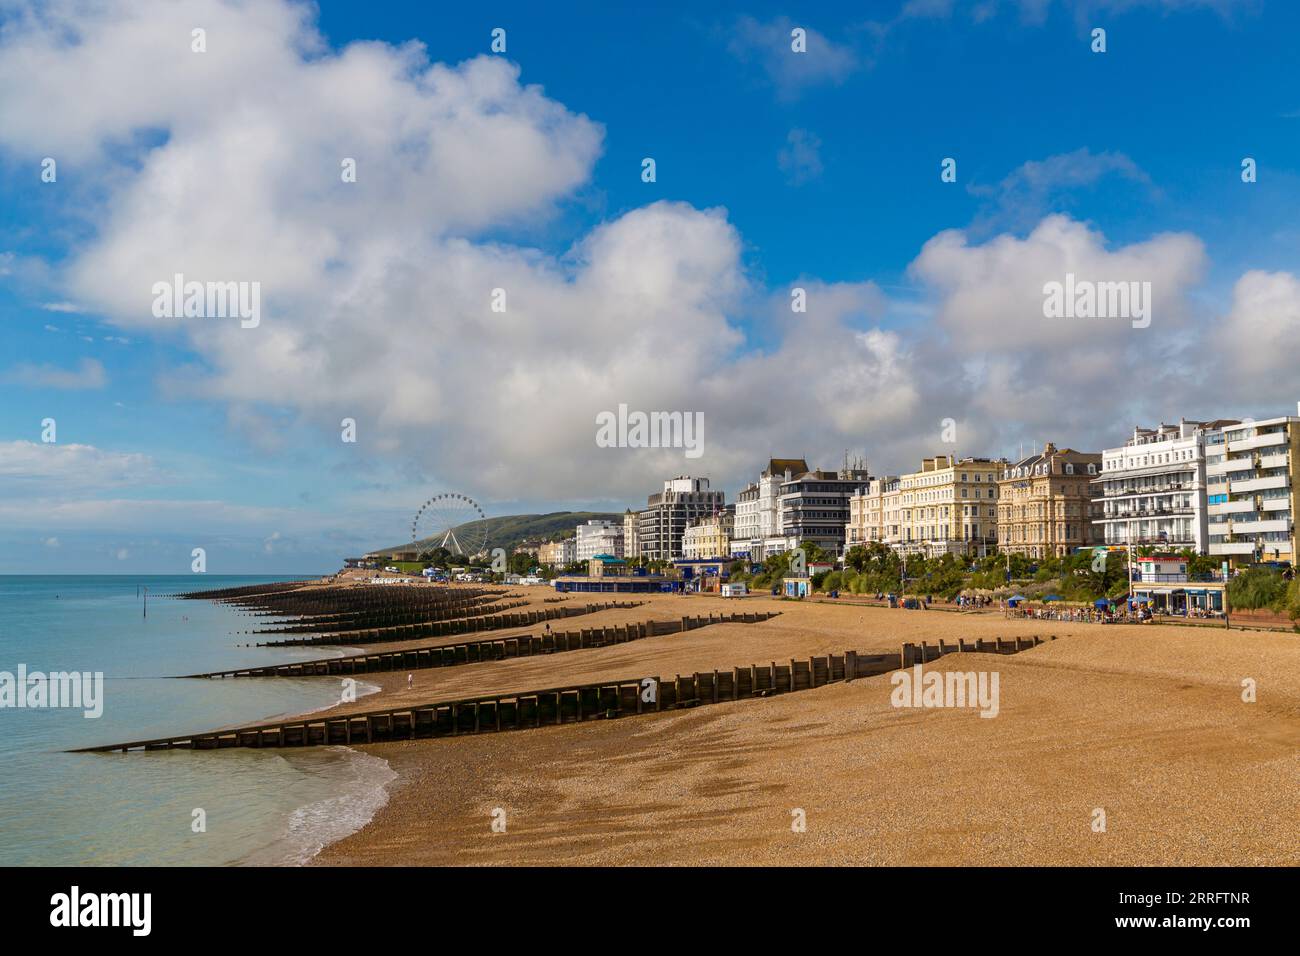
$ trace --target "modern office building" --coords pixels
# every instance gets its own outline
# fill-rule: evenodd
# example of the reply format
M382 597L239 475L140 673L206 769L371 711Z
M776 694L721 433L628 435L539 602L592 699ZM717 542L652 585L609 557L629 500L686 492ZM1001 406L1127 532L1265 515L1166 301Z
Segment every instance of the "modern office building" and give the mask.
M1049 442L1041 452L1004 467L998 480L997 540L1000 551L1021 554L1035 558L1067 556L1077 548L1099 543L1101 534L1092 524L1100 507L1101 488L1091 481L1100 474L1101 454L1062 449Z
M709 479L681 476L664 481L662 492L649 496L646 509L639 513L637 526L638 556L650 560L670 561L682 556L682 540L689 522L699 518L711 516L725 507L725 492L710 490Z
M622 558L624 554L624 533L622 523L599 519L592 519L577 526L575 535L576 561L588 561L599 555L605 555Z
M1183 419L1177 424L1149 428L1137 427L1124 446L1102 451L1101 473L1092 482L1101 488L1100 513L1093 523L1098 531L1097 542L1111 546L1148 545L1174 551L1189 547L1202 555L1208 551L1206 436L1217 436L1225 426L1240 424L1234 420L1190 421ZM1221 436L1216 441L1221 452Z
M790 550L805 542L811 542L833 555L839 556L844 549L846 529L850 515L850 499L871 477L866 469L847 467L838 471L815 470L792 476L780 484L779 502L781 511L780 537L787 545L783 550Z
M1298 487L1297 462L1300 458L1300 416L1284 416L1260 421L1243 421L1226 426L1206 441L1206 479L1209 553L1230 561L1234 566L1263 561L1289 562L1294 566L1296 559L1295 519Z

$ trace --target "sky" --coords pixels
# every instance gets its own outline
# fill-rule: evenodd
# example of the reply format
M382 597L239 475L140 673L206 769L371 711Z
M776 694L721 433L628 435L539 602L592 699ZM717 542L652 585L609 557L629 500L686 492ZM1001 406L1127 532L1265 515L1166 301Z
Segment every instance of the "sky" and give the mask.
M202 547L208 573L309 573L336 569L344 556L406 540L420 504L439 493L468 495L488 515L640 506L672 475L706 476L731 499L773 457L802 457L825 469L861 457L874 475L915 471L926 454L1017 458L1047 442L1097 452L1158 421L1294 414L1300 390L1300 96L1293 79L1297 5L1265 0L899 0L846 4L477 4L466 10L420 3L0 2L0 573L186 573ZM699 417L700 448L604 447L595 423L618 407ZM1047 315L1046 288L1068 280L1134 283L1133 315ZM185 281L238 283L258 308L172 316L158 303L179 273Z

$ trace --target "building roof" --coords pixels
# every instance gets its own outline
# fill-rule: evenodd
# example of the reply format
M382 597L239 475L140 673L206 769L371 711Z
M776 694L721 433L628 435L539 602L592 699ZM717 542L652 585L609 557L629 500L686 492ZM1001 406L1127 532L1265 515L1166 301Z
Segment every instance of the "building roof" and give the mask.
M807 473L810 469L805 459L800 458L796 459L772 458L762 475L766 476L772 476L784 473L788 471L797 476Z
M1046 464L1050 467L1053 463L1058 461L1079 464L1095 463L1100 465L1101 459L1101 452L1082 452L1068 448L1059 449L1053 444L1049 442L1044 447L1043 451L1020 460L1007 463L1005 467L1013 473L1019 469L1025 468L1031 476L1039 464Z

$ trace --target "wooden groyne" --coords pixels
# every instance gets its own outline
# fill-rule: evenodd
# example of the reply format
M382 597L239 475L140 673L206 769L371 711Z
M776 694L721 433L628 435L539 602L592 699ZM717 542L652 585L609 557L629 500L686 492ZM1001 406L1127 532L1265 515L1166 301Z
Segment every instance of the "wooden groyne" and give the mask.
M404 642L473 632L497 630L529 626L551 620L557 620L612 609L629 609L639 607L645 602L627 601L614 601L598 604L553 606L522 612L473 616L447 620L334 632L317 636L262 642L256 646L269 647L324 645L349 645L375 643Z
M759 623L777 616L780 612L761 612L686 616L679 621L646 621L629 624L465 642L429 647L339 657L184 675L189 678L296 677L343 675L412 670L476 663L602 647L659 635L671 634L722 623Z
M634 677L535 690L433 702L347 714L326 714L210 732L84 748L73 752L149 751L181 748L200 749L341 745L507 731L643 714L798 691L884 673L950 653L973 650L974 646L961 641L944 647L904 644L900 653L869 655L851 651L831 655L695 673L664 680L657 676ZM996 653L1014 653L1042 644L1040 637L996 640Z

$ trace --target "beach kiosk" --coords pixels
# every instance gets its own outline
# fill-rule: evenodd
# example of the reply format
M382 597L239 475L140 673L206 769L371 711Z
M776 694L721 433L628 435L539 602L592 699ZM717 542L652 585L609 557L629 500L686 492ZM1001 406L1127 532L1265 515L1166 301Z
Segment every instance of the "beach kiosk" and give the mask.
M788 598L801 599L809 595L811 588L811 579L806 576L783 577L782 582L783 595Z

